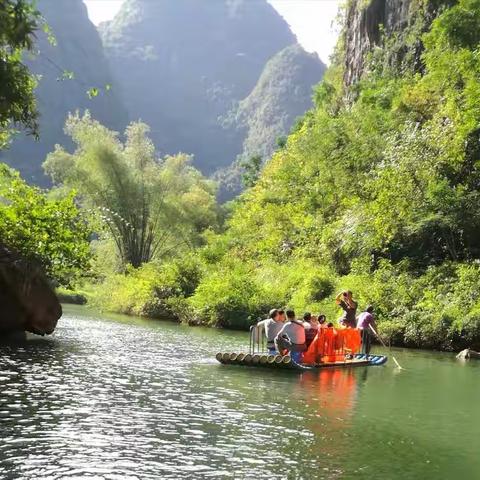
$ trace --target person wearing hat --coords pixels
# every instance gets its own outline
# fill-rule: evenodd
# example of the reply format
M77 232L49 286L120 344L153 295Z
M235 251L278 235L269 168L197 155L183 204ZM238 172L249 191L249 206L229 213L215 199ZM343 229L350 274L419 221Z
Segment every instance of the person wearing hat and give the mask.
M267 341L267 347L269 354L276 354L278 353L275 346L274 340L282 328L284 323L284 311L280 309L272 309L269 313L269 318L265 320L261 321L257 323L257 329L264 329L265 334Z
M340 306L344 311L342 316L338 322L345 327L356 328L356 313L358 304L353 298L352 291L345 291L338 294L335 300L336 304Z

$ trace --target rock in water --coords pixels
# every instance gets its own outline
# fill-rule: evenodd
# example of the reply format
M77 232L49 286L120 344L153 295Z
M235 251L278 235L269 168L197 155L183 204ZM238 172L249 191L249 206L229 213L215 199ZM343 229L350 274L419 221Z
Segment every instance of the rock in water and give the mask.
M480 352L477 352L473 350L468 349L464 349L458 354L456 358L458 359L462 359L464 360L472 358L480 359Z
M0 303L3 307L0 311L0 337L10 333L25 331L40 335L52 334L62 313L62 308L53 290L50 286L41 268L28 262L6 248L0 245Z

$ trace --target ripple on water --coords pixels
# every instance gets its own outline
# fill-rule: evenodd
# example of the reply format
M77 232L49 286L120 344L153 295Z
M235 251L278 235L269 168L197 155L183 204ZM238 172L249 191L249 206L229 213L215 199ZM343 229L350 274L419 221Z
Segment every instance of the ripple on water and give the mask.
M220 334L199 329L185 329L174 325L134 321L106 321L93 318L68 316L62 320L53 339L41 339L19 346L0 346L0 478L80 479L235 478L269 479L276 478L353 478L345 473L344 457L337 453L354 447L362 438L355 426L359 387L367 382L360 375L329 372L321 376L299 376L288 373L273 374L262 371L221 367L210 360L217 350L238 350L246 336ZM357 464L349 469L352 476L355 468L364 468L364 458L360 450ZM369 478L375 478L367 468Z

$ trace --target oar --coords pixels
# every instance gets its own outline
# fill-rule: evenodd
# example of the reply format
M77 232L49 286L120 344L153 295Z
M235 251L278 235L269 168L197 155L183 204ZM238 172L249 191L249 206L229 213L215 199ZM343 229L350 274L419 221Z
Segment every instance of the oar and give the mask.
M388 348L381 338L372 326L373 325L369 325L370 328L375 335L380 341L382 345L386 348ZM399 369L403 369L395 357L395 356L392 355L392 357L394 361Z

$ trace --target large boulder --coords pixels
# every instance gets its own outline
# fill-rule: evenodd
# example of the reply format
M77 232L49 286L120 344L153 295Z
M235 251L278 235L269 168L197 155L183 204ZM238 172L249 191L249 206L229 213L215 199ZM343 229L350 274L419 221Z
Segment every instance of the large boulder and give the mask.
M464 349L458 354L456 358L464 360L473 358L480 359L480 352L477 352L473 350L468 349Z
M2 307L0 311L0 336L17 332L25 331L40 335L52 334L62 313L61 306L54 292L40 267L25 260L5 247L0 245L0 303Z

